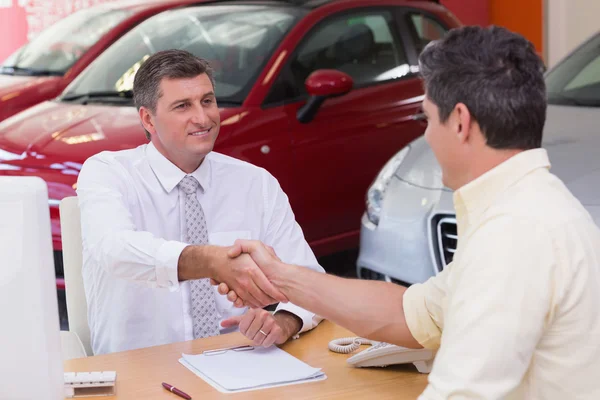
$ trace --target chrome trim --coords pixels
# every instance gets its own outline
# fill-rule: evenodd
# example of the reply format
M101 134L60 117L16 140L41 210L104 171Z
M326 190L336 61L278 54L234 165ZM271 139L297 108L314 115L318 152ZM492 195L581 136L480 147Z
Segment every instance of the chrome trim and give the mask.
M407 99L405 99L399 102L398 103L399 106L415 103L421 102L424 101L425 95L420 95Z
M445 250L452 254L455 254L457 248L444 248L443 239L445 237L457 240L459 235L445 234L442 233L442 224L452 224L456 226L456 218L452 217L445 217L438 220L436 229L437 231L438 250L440 261L442 264L442 270L447 266L445 254Z

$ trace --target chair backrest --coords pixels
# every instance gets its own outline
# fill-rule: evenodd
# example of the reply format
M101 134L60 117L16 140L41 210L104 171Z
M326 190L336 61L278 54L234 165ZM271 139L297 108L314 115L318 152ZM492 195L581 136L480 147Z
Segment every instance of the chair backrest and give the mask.
M60 331L62 355L64 361L77 358L83 358L87 356L85 349L82 343L77 334L73 331Z
M66 298L69 327L69 331L74 331L79 337L85 348L87 355L93 355L90 340L90 334L87 315L87 303L83 284L82 271L82 244L80 214L78 202L78 198L74 196L64 198L61 202L59 208L62 240L63 258Z

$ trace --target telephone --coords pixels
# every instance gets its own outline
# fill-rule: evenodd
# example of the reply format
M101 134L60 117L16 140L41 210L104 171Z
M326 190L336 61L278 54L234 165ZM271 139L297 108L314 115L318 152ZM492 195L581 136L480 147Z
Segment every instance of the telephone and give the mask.
M435 351L427 349L412 349L394 345L384 342L379 342L357 337L348 337L331 341L328 346L330 350L337 353L348 354L354 352L363 344L368 344L372 346L348 358L347 362L356 367L383 367L394 364L413 363L419 372L424 373L430 373L435 355Z

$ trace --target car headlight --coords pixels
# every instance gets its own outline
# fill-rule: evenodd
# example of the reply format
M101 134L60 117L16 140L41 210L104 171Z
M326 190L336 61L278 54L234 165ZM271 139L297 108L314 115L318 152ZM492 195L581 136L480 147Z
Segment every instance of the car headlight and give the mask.
M409 152L410 150L410 145L407 145L387 162L367 191L366 202L367 215L369 220L376 225L379 223L382 205L386 190L392 177Z

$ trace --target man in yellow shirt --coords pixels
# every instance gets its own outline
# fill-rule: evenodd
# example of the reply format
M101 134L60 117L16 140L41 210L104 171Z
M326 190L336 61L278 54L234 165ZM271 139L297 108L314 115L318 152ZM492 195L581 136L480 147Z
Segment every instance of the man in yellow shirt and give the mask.
M428 120L425 137L441 166L445 185L453 189L459 238L454 260L443 272L424 283L405 288L390 283L342 279L281 263L273 253L259 242L240 241L229 256L234 256L241 251L249 253L273 284L293 302L365 337L409 347L439 349L425 390L419 399L600 399L600 231L582 205L549 170L550 165L546 151L541 146L546 110L546 95L542 63L531 44L522 37L501 28L464 27L450 32L446 37L427 46L419 58L426 92L423 108Z

